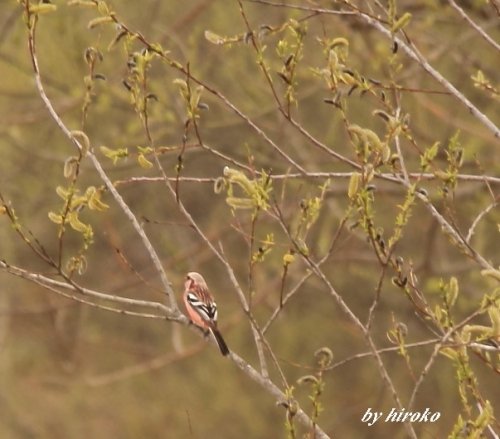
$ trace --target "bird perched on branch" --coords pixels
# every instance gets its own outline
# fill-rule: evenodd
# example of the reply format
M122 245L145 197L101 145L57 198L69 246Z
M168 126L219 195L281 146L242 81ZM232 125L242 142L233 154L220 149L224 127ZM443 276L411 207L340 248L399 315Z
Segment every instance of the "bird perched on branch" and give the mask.
M229 355L229 350L224 340L217 327L217 306L211 294L203 277L198 272L191 272L186 275L185 288L183 298L188 315L192 323L199 327L206 333L212 333L223 356Z

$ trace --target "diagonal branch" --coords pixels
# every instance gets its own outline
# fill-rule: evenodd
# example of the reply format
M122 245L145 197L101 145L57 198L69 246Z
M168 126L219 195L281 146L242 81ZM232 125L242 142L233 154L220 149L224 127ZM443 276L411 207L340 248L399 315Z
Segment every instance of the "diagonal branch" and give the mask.
M472 114L476 118L492 132L495 138L500 139L500 129L483 113L462 93L427 61L419 52L411 42L407 43L400 38L394 35L376 18L367 13L357 9L356 12L348 15L354 15L362 19L392 41L396 42L401 49L412 59L416 62L439 83L466 107ZM285 3L274 2L266 0L245 0L253 3L257 3L277 7L281 7L320 13L328 15L346 15L346 11L342 11L330 9L296 5Z
M93 151L90 148L87 154L106 187L129 220L142 241L160 277L161 281L169 302L170 307L174 313L178 314L179 312L174 293L170 283L157 254L145 232L136 217L115 187L110 179L107 175ZM85 151L79 140L73 135L59 116L53 106L45 91L41 77L36 50L35 37L36 19L29 28L28 40L29 50L34 72L34 76L36 87L40 96L51 116L56 123L67 138L76 146L79 151Z
M9 273L35 283L49 289L66 290L91 298L102 301L143 308L147 308L161 312L157 317L173 321L185 322L187 318L171 311L169 307L159 302L148 301L129 298L100 292L83 287L75 283L70 283L53 279L38 273L34 273L19 267L10 264L3 260L0 260L0 268ZM71 295L71 299L79 299ZM119 310L119 312L126 313L125 310ZM95 304L90 302L86 301L87 304Z
M500 52L500 45L491 37L478 25L474 22L460 6L453 0L448 0L449 3L461 16L481 37L491 45L498 51Z

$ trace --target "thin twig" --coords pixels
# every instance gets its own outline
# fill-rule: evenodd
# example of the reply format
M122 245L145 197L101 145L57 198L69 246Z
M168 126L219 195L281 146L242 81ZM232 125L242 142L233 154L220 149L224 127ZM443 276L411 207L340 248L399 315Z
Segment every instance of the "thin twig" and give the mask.
M232 281L234 286L238 285L238 287L241 291L239 295L241 304L251 323L251 328L254 338L259 360L261 373L264 377L268 377L269 375L266 358L265 358L263 345L264 341L264 338L261 331L256 322L252 314L249 303L245 298L241 289L231 266L225 257L223 247L221 242L219 242L220 252L225 262L224 264L229 277Z
M492 209L498 205L498 201L495 201L495 202L489 205L478 214L471 225L468 231L466 238L466 242L469 244L472 237L478 224L484 216L488 214Z
M301 288L304 283L312 276L313 272L312 270L308 270L306 273L296 284L283 298L282 302L277 306L262 329L262 332L265 334L271 325L275 320L284 307L288 302ZM333 238L330 246L328 251L317 263L320 268L329 258L332 254L336 244L337 243L346 222L349 216L345 216L341 221Z
M495 138L500 138L500 129L483 113L462 93L434 68L430 64L418 51L414 45L410 43L408 44L398 37L394 35L377 19L364 12L357 10L357 13L352 14L362 19L392 41L395 41L398 45L409 57L415 61L438 82L444 87L470 111L473 116L477 119L492 132ZM293 9L304 10L332 15L339 15L340 11L322 8L299 6L283 3L278 3L265 0L245 0L250 2Z
M341 296L317 264L307 255L302 252L299 245L295 241L291 235L289 230L277 205L275 207L276 214L280 224L302 258L317 276L325 285L329 293L340 308L345 313L349 319L361 332L364 336L369 347L373 353L382 379L391 393L394 401L399 409L403 408L400 398L392 381L381 357L369 332L358 317L354 313ZM417 439L413 426L410 422L405 422L404 424L408 434L414 439Z
M424 380L434 363L440 350L443 346L451 337L457 331L464 326L470 321L477 316L485 312L482 308L474 312L464 319L459 323L448 330L435 345L433 351L428 360L426 364L422 370L418 379L415 385L412 393L408 403L407 410L410 411L413 406L418 392Z
M474 22L460 6L453 0L448 0L449 3L462 17L481 37L496 49L496 50L500 52L500 45L491 37L478 25Z
M409 184L409 174L406 166L406 162L404 157L402 153L400 138L399 134L397 134L394 139L398 156L399 162L403 175L405 181L408 186ZM401 112L400 99L399 94L396 90L395 94L396 96L397 107L395 117L399 119Z
M171 309L162 303L150 301L134 299L100 292L80 286L74 282L70 283L56 280L40 274L31 272L24 269L8 263L4 260L0 260L0 268L14 275L39 284L47 288L51 287L54 288L70 290L95 299L132 306L154 309L162 313L162 317L169 320L184 321L183 317L172 313Z
M312 172L300 173L278 174L270 175L269 178L276 181L290 179L326 179L330 178L347 179L351 178L353 172ZM457 174L456 179L460 181L481 183L479 182L488 182L492 184L500 184L500 177L468 174ZM160 182L164 181L164 177L131 177L126 179L114 181L114 185L118 186L126 184L150 182ZM178 179L183 182L208 183L212 184L216 181L218 177L195 177L183 176ZM440 180L434 174L428 173L408 172L408 178L414 180ZM374 178L383 179L395 183L399 183L404 174L384 173L375 173ZM167 177L168 181L175 182L177 177ZM254 171L256 175L261 175L259 171Z
M231 357L237 366L249 376L253 380L263 387L263 388L274 396L278 402L286 402L287 400L284 393L268 378L264 377L260 374L250 365L237 355L231 351ZM317 424L313 424L311 419L299 406L298 408L295 417L304 425L308 428L314 428L314 431L318 439L329 439L329 437Z
M495 432L490 424L489 425L488 423L487 428L491 435L493 439L499 439L499 437L497 433ZM479 402L477 402L477 407L481 415L483 412L483 408Z
M472 248L469 244L442 215L424 194L417 192L416 195L430 211L432 216L436 219L443 229L457 245L482 267L485 269L491 269L493 268L490 263L483 258L479 253Z
M175 296L170 283L159 258L144 230L135 216L116 189L104 170L99 161L91 149L87 153L87 154L105 185L115 200L129 220L142 241L160 277L171 307L175 312L179 312ZM35 35L36 21L29 29L28 40L31 59L33 66L35 82L38 92L50 114L53 119L67 138L76 146L79 151L83 151L84 149L79 141L66 126L55 110L45 91L42 81L36 52Z
M486 345L481 343L477 343L473 342L473 343L468 344L468 346L481 350L493 352L500 352L500 346L498 346Z

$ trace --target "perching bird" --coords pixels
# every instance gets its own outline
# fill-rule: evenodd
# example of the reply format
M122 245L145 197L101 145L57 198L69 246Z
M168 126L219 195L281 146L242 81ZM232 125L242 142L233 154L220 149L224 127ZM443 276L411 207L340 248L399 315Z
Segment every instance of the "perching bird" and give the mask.
M217 306L212 296L209 291L206 283L203 277L198 272L191 272L186 275L185 288L183 298L188 315L192 322L206 332L211 332L216 341L223 356L229 355L229 350L224 340L217 327Z

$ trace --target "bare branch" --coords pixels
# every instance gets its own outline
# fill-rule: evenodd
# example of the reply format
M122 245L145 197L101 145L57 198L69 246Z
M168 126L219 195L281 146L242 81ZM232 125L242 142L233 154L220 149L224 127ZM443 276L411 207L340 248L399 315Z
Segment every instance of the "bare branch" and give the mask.
M483 113L462 93L443 76L427 62L412 43L408 44L398 37L394 36L379 20L374 18L367 13L357 9L355 14L350 14L358 16L381 33L392 41L395 41L402 50L411 58L415 61L438 82L444 87L456 98L485 126L492 132L495 138L500 139L500 129ZM265 0L245 0L254 3L265 4L271 6L283 7L331 15L346 15L344 11L340 11L322 8L299 6L283 3L277 3Z
M104 293L93 290L80 286L75 283L70 283L56 280L40 274L30 272L22 268L10 264L0 259L0 268L14 275L36 283L46 288L50 288L68 290L99 300L116 303L124 305L153 309L162 313L157 317L169 320L182 322L186 323L187 321L185 317L172 312L170 308L161 303L135 299ZM75 299L75 295L70 298Z
M100 177L126 216L141 239L154 265L160 276L161 280L169 301L170 306L175 312L179 312L174 292L169 281L158 256L144 230L133 213L130 209L114 186L102 167L94 152L90 149L87 153ZM67 138L76 146L79 151L84 151L83 147L79 141L66 126L55 110L50 100L46 95L42 81L36 53L35 37L36 23L29 29L28 40L32 64L33 64L35 82L39 94L53 119Z
M353 172L313 172L280 174L273 174L268 177L272 180L301 179L326 179L330 178L347 179L351 178ZM460 181L481 183L479 182L487 182L493 184L500 184L500 178L498 177L483 175L459 174L455 177ZM124 180L118 180L114 182L114 186L137 183L150 182L160 182L164 181L164 177L131 177ZM183 182L204 183L208 183L213 184L217 179L217 177L197 177L181 176L178 180ZM400 184L404 174L382 173L375 173L374 178L381 179ZM425 173L409 172L408 177L412 180L440 180L433 173ZM177 177L167 177L168 181L175 182ZM255 175L261 175L259 171L255 171Z
M466 242L470 244L470 241L474 233L477 226L483 217L489 213L492 209L498 205L498 201L495 201L495 202L489 205L478 214L471 225L467 234L466 238Z
M448 0L449 3L461 16L479 35L493 47L500 52L500 45L491 37L478 25L474 22L460 6L453 0Z
M287 402L287 399L285 395L270 379L265 377L260 374L251 366L235 353L231 352L231 357L237 366L269 393L275 397L278 403ZM313 428L317 439L328 439L329 437L318 425L313 423L308 415L299 407L295 416L297 417L300 422L308 428Z

